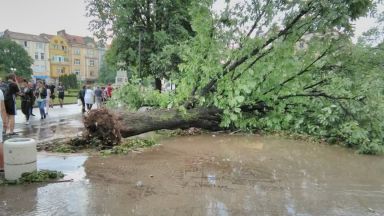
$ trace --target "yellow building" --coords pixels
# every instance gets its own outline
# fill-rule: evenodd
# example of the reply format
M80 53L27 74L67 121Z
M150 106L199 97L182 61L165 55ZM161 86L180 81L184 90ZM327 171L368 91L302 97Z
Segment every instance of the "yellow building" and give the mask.
M57 31L57 35L58 35L66 39L70 48L69 53L70 62L71 68L70 66L71 73L76 74L79 80L88 82L90 81L92 82L97 80L99 72L99 61L100 63L99 54L99 49L93 39L89 37L84 37L67 34L65 30Z
M65 38L58 35L57 36L53 35L41 34L44 36L49 39L49 43L50 63L50 78L55 80L59 78L61 75L70 74L70 56L69 47L67 42Z

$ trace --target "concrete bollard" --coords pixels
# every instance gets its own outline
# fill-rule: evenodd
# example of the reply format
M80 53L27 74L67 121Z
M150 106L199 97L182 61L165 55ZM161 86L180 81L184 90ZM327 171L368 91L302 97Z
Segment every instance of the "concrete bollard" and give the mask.
M37 162L37 154L36 143L34 139L26 138L12 138L14 139L9 139L4 142L4 172L6 180L16 180L20 178L23 173L36 171L37 169L36 160Z

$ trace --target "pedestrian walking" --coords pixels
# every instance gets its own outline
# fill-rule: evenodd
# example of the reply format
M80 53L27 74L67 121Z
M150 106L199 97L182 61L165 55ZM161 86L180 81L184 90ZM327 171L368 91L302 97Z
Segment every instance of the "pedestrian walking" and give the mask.
M103 92L98 85L97 87L94 93L95 93L96 104L96 108L98 109L102 108L102 102Z
M30 111L31 104L33 97L33 93L32 89L29 88L28 81L26 80L24 80L22 84L21 97L21 109L26 118L26 122L25 124L29 125Z
M57 88L58 93L58 97L61 109L62 107L63 109L63 104L65 92L65 89L63 85L61 84L63 83L59 83L58 87Z
M95 100L95 96L94 92L89 85L88 85L85 92L84 100L87 107L87 111L89 112L91 110Z
M42 82L39 82L38 84L38 88L36 89L36 93L37 103L39 108L41 119L45 119L46 117L45 111L47 94L47 90Z
M85 103L84 99L86 88L86 86L83 86L81 90L79 91L78 95L78 99L80 99L82 104L82 113L85 113Z

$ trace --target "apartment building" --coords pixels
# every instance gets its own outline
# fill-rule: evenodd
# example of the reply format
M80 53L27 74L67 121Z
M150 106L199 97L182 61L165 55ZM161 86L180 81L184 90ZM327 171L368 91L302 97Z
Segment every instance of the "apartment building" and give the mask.
M67 74L76 74L79 80L87 82L92 82L98 80L100 65L105 52L105 49L98 46L92 37L84 37L67 34L64 30L58 31L56 35L43 34L37 35L28 34L13 32L7 30L3 33L4 37L9 38L17 43L25 49L34 61L32 66L33 74L33 78L39 79L43 79L49 82L54 82L61 76Z
M49 49L49 42L46 38L39 35L35 35L22 33L14 32L8 30L4 30L3 36L10 39L14 41L25 49L30 57L34 60L32 67L33 74L33 78L42 79L49 79L50 73L50 62L49 58L50 54Z
M93 39L89 37L83 37L79 36L71 35L65 32L65 30L57 31L57 35L61 36L67 40L70 48L71 72L77 75L79 80L90 82L94 81L98 79L99 71L99 61L100 63L99 54L99 49L97 45Z

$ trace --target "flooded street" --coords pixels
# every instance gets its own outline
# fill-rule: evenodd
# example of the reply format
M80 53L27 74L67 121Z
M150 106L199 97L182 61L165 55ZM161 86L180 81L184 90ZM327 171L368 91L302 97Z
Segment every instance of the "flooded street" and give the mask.
M0 187L0 215L209 215L352 215L384 215L384 157L358 155L341 147L290 140L274 137L263 137L251 135L200 135L198 136L164 138L159 146L146 150L142 153L133 153L123 156L102 157L98 156L70 155L65 156L40 154L38 167L60 170L67 174L66 179L73 179L73 182Z

